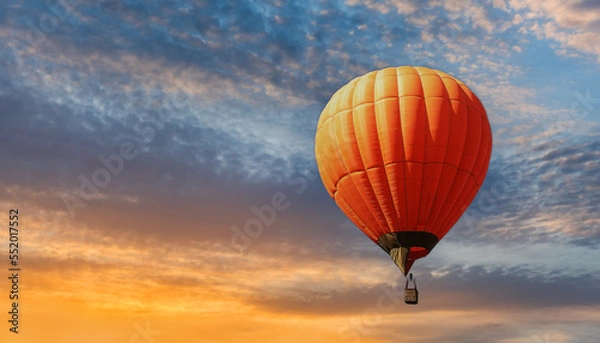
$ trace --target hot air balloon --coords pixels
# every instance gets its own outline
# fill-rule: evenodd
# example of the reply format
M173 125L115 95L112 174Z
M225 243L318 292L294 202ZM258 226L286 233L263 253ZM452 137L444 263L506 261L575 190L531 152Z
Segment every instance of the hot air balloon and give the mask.
M403 66L370 72L351 81L333 95L322 112L318 124L315 141L315 154L320 176L327 191L347 217L369 238L389 254L405 276L415 261L428 255L458 220L476 195L486 175L492 148L491 128L483 105L476 95L461 81L441 71L422 67Z

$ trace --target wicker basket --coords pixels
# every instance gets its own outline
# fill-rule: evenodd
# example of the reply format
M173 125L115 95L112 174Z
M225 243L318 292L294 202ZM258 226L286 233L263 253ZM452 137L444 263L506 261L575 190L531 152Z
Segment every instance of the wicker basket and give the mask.
M404 292L404 299L405 303L410 305L414 305L418 304L418 290L416 289L405 289Z

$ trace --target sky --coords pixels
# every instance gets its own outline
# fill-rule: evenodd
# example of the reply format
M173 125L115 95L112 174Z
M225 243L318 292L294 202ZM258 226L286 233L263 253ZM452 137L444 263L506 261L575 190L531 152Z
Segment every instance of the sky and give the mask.
M429 0L184 1L100 0L4 0L0 8L0 210L6 224L9 209L19 208L20 314L19 335L9 332L9 260L3 256L0 286L1 342L120 342L124 343L307 342L453 342L532 343L598 342L600 327L600 2L593 0ZM419 260L412 268L419 282L420 304L413 308L402 303L404 278L389 257L344 217L321 183L314 158L314 136L321 111L333 93L354 78L372 70L401 65L425 66L445 71L466 83L484 103L493 130L493 151L487 178L469 209L426 259ZM3 229L2 249L8 249L8 229Z

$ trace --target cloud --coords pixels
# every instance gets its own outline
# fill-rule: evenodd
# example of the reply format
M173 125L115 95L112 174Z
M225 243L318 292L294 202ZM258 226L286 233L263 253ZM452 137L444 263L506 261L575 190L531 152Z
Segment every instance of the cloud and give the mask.
M0 180L0 198L25 209L32 313L41 325L49 318L44 308L62 309L53 315L82 325L67 334L104 343L122 335L124 324L145 314L159 315L165 341L213 340L218 341L333 341L359 335L363 342L416 341L481 342L484 333L486 342L591 341L598 337L598 246L600 242L597 173L600 147L595 124L595 65L584 56L596 54L597 11L591 1L534 3L530 1L326 2L243 1L237 4L110 0L92 4L83 2L12 2L0 9L0 158L5 162ZM319 113L335 90L356 76L376 68L407 64L427 65L453 73L475 90L486 106L494 131L494 154L485 184L464 217L427 258L414 265L422 292L422 305L416 308L402 305L403 278L388 256L347 220L323 189L313 158L314 131ZM119 153L123 143L130 143L138 154L123 162L122 171L108 174L111 180L87 197L81 192L83 180L99 179L107 157ZM64 194L84 201L73 219L64 203ZM380 296L397 303L388 313L376 312ZM273 196L284 195L290 206L271 212ZM100 333L89 323L107 323Z
M346 4L350 6L355 6L359 5L365 6L370 9L385 14L389 13L393 8L399 14L410 14L414 13L417 9L417 4L413 1L387 0L382 3L372 0L364 2L360 2L356 0L347 0Z
M488 18L487 10L482 6L476 4L478 3L453 0L447 0L443 2L443 7L447 10L454 13L450 17L456 18L460 17L471 21L473 29L481 29L490 34L494 26Z
M99 235L91 231L73 231L68 227L60 233L54 223L45 223L32 220L32 238L29 267L47 282L52 282L51 275L63 272L63 276L89 274L103 270L102 279L96 275L85 292L97 293L103 283L112 283L115 278L123 281L115 290L119 292L138 287L154 292L166 287L174 291L188 290L205 296L216 295L215 301L239 302L245 307L255 307L269 312L319 316L346 315L360 315L366 308L374 306L381 295L386 295L385 304L402 302L403 279L391 260L373 244L369 249L337 243L311 244L271 243L259 241L260 247L242 255L222 243L194 240L167 240L137 233L120 238L119 234ZM482 307L508 311L530 311L541 307L566 308L573 306L591 307L600 305L597 279L594 273L569 274L541 268L533 269L522 264L511 267L491 267L477 264L471 266L420 264L416 271L424 302L415 313L425 313L431 311L475 311ZM54 292L40 283L33 291ZM123 295L122 300L139 299L138 295ZM54 241L60 241L60 254L55 250L58 246ZM153 301L162 302L161 298L153 297Z
M596 190L599 185L596 179L598 143L594 134L587 136L569 136L561 141L553 138L518 146L518 154L502 157L498 155L492 160L487 177L478 195L457 226L465 229L453 231L453 237L459 240L488 241L492 240L537 243L548 242L567 243L594 247L599 244L598 237L599 221L597 204L599 199L595 199Z
M514 0L510 2L512 7L518 10L525 10L527 17L536 19L528 25L529 29L539 38L553 40L559 43L562 49L567 49L593 55L600 58L600 39L598 33L600 28L597 24L600 20L600 12L596 11L598 4L593 1L546 1L541 4L535 1L523 0ZM557 52L563 53L561 49Z
M492 2L494 8L498 8L506 12L510 11L508 10L506 2L503 0L494 0L493 3Z

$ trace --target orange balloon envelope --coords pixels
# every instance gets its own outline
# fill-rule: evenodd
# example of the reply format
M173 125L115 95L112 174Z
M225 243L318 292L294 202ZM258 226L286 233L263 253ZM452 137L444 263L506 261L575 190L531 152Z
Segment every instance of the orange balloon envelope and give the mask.
M340 208L359 229L391 256L403 273L407 274L415 260L426 256L454 225L474 198L486 175L492 148L491 128L483 105L474 93L461 81L441 71L422 67L403 66L370 72L351 81L334 94L321 114L316 133L315 146L316 160L322 180L328 192Z

